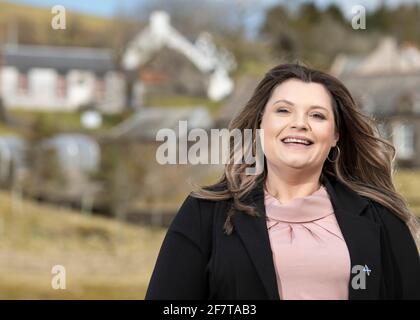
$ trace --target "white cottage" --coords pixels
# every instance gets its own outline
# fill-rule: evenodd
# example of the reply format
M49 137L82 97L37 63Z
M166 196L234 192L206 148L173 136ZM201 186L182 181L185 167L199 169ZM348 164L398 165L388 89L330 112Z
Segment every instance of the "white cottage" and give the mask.
M379 125L380 134L392 142L396 150L396 159L400 165L416 167L420 167L420 96L419 92L420 84L420 50L411 44L400 46L394 38L387 37L382 39L374 50L366 56L359 56L340 54L333 62L330 72L340 78L350 90L365 112L375 118Z
M86 106L94 106L103 113L113 113L121 111L125 104L125 83L124 76L117 71L111 50L106 49L18 45L6 45L0 48L0 95L6 108L16 108L47 111L74 111Z
M173 82L173 86L178 93L190 94L194 92L200 92L200 86L207 97L214 101L220 101L233 92L234 84L229 74L236 68L236 62L233 54L226 49L216 47L210 33L204 32L193 42L186 38L171 25L170 17L165 11L156 11L151 14L149 23L128 45L122 57L122 66L129 73L140 74L133 79L133 95L132 99L138 103L143 100L143 94L152 91L154 85L158 83L157 89L160 93L166 91L162 83Z

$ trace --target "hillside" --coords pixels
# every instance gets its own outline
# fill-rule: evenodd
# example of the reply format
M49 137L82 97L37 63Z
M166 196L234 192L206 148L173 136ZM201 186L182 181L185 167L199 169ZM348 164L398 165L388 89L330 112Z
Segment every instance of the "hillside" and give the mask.
M165 233L165 229L130 225L122 222L67 209L20 199L18 193L11 194L1 190L0 195L0 299L143 299L148 282ZM420 171L400 170L396 177L396 187L409 201L411 209L420 217L420 205L418 201L418 192L420 177ZM51 267L58 264L63 265L67 273L67 290L52 290L51 285Z
M84 214L66 209L19 199L17 195L12 196L8 193L1 191L0 196L0 299L143 299L154 263L164 235L163 229L133 226L122 222ZM66 290L53 290L51 286L51 267L58 264L66 267Z
M25 44L53 45L64 46L113 47L119 46L117 37L129 26L130 22L115 19L71 12L66 10L66 30L53 30L51 27L51 20L53 16L51 12L51 8L18 4L0 0L0 43L14 37L13 34L16 34L18 43ZM108 37L111 31L116 37Z

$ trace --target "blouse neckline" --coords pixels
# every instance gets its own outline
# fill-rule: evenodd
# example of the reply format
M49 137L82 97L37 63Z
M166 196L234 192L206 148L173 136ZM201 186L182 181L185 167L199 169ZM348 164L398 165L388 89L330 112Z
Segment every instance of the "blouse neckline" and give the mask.
M309 222L324 218L329 215L334 213L334 211L327 190L322 184L318 190L307 196L296 198L287 203L283 204L264 189L264 196L267 218L271 220L296 223Z

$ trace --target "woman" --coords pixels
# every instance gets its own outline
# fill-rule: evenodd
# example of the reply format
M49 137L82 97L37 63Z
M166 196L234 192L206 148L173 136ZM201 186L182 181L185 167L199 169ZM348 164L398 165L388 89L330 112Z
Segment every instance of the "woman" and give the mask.
M199 189L188 196L172 223L163 242L146 295L146 299L420 299L420 262L415 240L418 236L418 222L408 209L404 199L396 191L392 179L395 148L380 137L374 123L358 109L350 93L340 81L325 73L295 64L278 65L267 73L244 108L231 122L230 129L252 129L254 133L252 152L258 152L258 139L262 139L264 158L263 173L252 175L245 172L252 164L228 162L220 181L212 186ZM234 154L231 147L230 156L232 161ZM264 134L258 134L257 129L262 129Z

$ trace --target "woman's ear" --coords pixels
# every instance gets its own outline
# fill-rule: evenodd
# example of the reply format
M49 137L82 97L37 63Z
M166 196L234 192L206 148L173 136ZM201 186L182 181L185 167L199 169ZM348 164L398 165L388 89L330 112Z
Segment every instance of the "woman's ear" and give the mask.
M339 134L336 130L334 137L335 145L333 146L334 148L337 144L339 139Z

